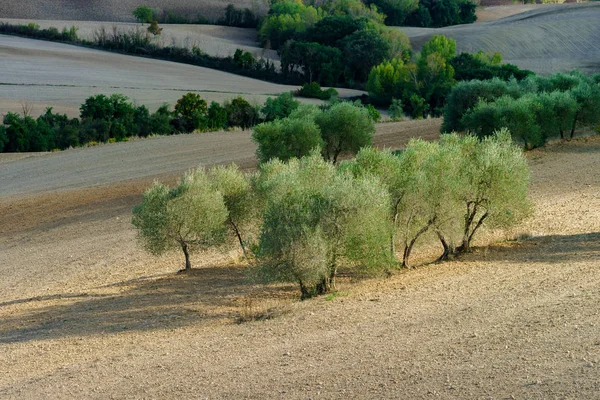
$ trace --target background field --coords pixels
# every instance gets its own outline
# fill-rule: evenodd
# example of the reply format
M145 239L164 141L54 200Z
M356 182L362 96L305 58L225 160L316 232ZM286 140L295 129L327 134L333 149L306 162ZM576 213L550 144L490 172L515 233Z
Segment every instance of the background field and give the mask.
M153 111L165 102L173 104L184 94L191 91L197 92L208 101L222 101L241 95L249 101L261 104L270 96L298 89L298 87L274 84L210 69L182 64L123 55L50 42L0 35L0 88L0 115L8 111L20 111L23 104L30 103L33 116L43 112L46 106L54 106L56 111L66 112L72 116L79 116L79 106L91 95L121 93L140 104L145 104ZM364 93L356 90L340 89L340 96L352 96Z
M188 275L175 275L183 261L176 255L156 259L142 252L136 245L130 211L146 185L155 178L171 182L177 169L230 159L252 168L246 131L163 138L55 153L3 163L0 172L0 321L0 397L8 399L39 398L179 398L183 397L248 398L432 398L594 398L599 389L600 338L598 332L600 229L600 138L596 137L551 146L528 154L533 173L532 196L536 206L536 215L509 235L528 234L529 240L501 243L455 261L397 274L388 279L359 281L347 276L340 278L341 294L330 301L323 298L301 303L294 302L298 295L293 285L253 285L245 279L245 265L236 261L236 254L200 254L193 259L198 270ZM434 139L439 120L385 125L376 137L376 143L396 147L417 134ZM276 319L237 325L238 316L272 309ZM425 248L415 258L425 262L434 256ZM493 235L481 238L479 244L503 238Z
M461 25L439 29L419 28L401 28L410 38L413 47L418 49L435 34L443 34L456 40L457 44L457 52L476 52L480 50L487 52L501 52L505 62L510 62L522 68L545 74L576 69L588 72L596 72L600 71L600 14L600 3L547 6L493 21L469 25Z

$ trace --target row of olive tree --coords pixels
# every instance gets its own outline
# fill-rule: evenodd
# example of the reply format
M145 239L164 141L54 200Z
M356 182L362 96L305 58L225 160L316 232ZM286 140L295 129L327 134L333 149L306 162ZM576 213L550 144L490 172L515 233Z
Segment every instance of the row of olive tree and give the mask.
M487 136L500 127L510 128L514 139L530 148L543 145L549 138L558 137L569 140L574 137L576 130L600 124L600 74L589 77L575 71L568 74L558 73L548 77L531 76L519 82L512 80L507 82L497 79L486 81L475 80L458 84L449 95L447 104L444 110L444 121L441 131L471 131L482 137Z
M396 153L366 147L360 151L355 159L343 162L337 167L316 151L302 158L291 158L287 162L276 159L263 163L254 175L243 175L235 166L189 172L174 189L156 183L145 193L143 203L134 209L133 224L138 228L141 241L149 251L158 254L175 247L180 248L186 256L186 268L191 268L189 253L191 249L226 244L228 236L239 243L244 253L250 248L258 261L257 276L267 281L297 282L304 298L335 289L335 279L341 269L370 273L386 272L398 264L408 267L411 254L417 244L426 240L439 240L443 250L440 260L469 249L476 234L485 226L492 229L509 227L527 216L531 208L527 195L529 171L521 150L512 142L509 132L503 130L481 141L472 136L444 135L439 142L411 141L404 151Z

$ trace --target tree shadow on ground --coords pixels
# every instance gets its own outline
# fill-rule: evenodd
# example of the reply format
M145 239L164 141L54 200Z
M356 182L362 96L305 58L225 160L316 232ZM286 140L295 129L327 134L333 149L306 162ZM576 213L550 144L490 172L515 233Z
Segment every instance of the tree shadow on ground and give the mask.
M514 263L534 262L539 263L551 263L549 264L600 260L600 231L595 233L568 235L552 235L535 237L477 249L471 254L464 255L464 260L482 259L486 261L498 261Z
M177 328L190 325L222 321L228 323L237 319L249 297L258 302L265 299L289 302L298 296L294 285L278 285L258 286L248 283L246 277L247 266L220 266L196 269L186 273L132 280L96 289L87 293L48 296L0 303L0 312L5 311L0 328L0 343L11 343L53 339L75 336L110 334L131 331L147 331Z

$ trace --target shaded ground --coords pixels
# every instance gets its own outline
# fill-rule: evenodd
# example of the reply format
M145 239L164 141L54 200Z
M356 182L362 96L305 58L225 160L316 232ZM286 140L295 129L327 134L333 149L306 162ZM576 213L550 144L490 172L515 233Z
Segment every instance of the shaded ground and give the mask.
M202 254L193 259L198 269L191 274L175 274L184 261L177 255L155 259L138 250L129 220L130 208L152 176L141 179L112 178L112 185L91 187L83 183L68 190L49 191L31 178L45 169L42 165L21 176L28 195L0 195L0 379L0 398L14 399L45 398L415 398L595 398L599 390L600 337L598 333L600 290L600 175L600 137L590 137L528 153L533 173L532 195L536 205L536 215L507 236L526 238L480 249L456 261L400 272L388 279L361 280L351 276L342 277L338 296L299 303L296 288L284 285L255 285L247 281L244 264L236 261L237 254ZM37 160L68 164L67 152L3 163L3 169ZM376 142L393 146L393 124L380 125ZM272 315L273 320L236 324L240 315ZM404 143L411 130L399 124L396 147ZM83 149L90 158L96 152L112 157L110 147ZM423 262L436 254L426 251L416 255ZM0 178L2 188L14 178ZM164 170L159 157L154 170ZM131 143L115 145L131 149Z

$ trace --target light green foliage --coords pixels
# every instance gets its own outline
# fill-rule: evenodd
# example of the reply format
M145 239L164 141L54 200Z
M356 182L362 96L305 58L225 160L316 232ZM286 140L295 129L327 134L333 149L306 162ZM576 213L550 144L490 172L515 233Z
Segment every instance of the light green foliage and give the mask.
M138 230L138 238L145 249L153 254L158 255L180 247L185 256L185 270L191 269L190 253L195 250L218 245L224 242L226 231L226 221L228 214L222 194L214 188L203 168L185 174L175 188L171 189L161 183L155 183L145 192L142 203L134 208L132 223Z
M294 99L292 94L289 92L285 92L275 98L269 97L266 101L264 105L261 110L264 120L268 122L276 119L280 119L288 117L293 111L297 109L300 103Z
M416 66L413 64L406 64L401 58L395 58L389 61L385 61L371 69L367 82L366 88L370 96L376 100L385 103L390 102L392 98L400 98L404 91L411 81L411 77L416 74Z
M295 157L299 158L309 154L313 150L321 150L323 146L323 141L319 128L315 123L313 119L309 117L301 118L288 118L260 124L255 127L252 134L252 139L258 144L257 157L260 162L266 162L274 158L278 158L282 160L287 160Z
M504 128L494 134L479 141L467 138L460 140L454 139L462 149L460 173L462 178L457 197L462 204L463 211L461 214L463 223L461 243L458 250L465 251L470 248L474 236L480 227L486 225L490 228L504 228L514 225L530 214L532 206L527 195L530 176L528 165L521 149L512 142L510 132Z
M259 39L272 48L277 49L287 41L292 38L294 34L305 31L309 27L313 25L323 18L324 14L321 10L313 7L304 5L301 0L282 0L273 4L270 11L270 15L264 19L258 33Z
M454 70L449 61L456 54L456 42L442 35L434 35L429 42L425 43L421 52L416 58L416 62L410 62L406 59L398 58L383 62L373 67L369 74L366 87L370 97L375 101L384 104L390 104L394 98L402 101L403 109L414 118L422 118L430 114L437 116L441 115L446 98L454 83Z
M388 58L391 59L398 58L405 62L410 61L412 54L413 54L409 38L405 33L401 31L396 29L382 28L381 35L388 42L390 46Z
M341 102L334 105L326 111L316 116L315 121L320 129L324 143L323 154L326 159L331 161L335 164L340 154L345 153L357 153L360 148L371 145L373 132L375 134L375 125L368 112L365 108L356 106L351 103L345 102Z
M341 265L373 272L380 271L391 266L386 244L389 237L388 210L389 199L386 191L378 180L371 177L356 180L349 174L337 171L332 164L323 160L317 153L299 160L294 159L285 164L278 161L263 166L261 187L268 193L258 255L262 259L261 275L268 280L299 282L303 298L335 289L335 278Z
M138 6L132 13L135 18L141 23L150 23L153 21L154 13L151 7L145 6L141 5L143 6Z
M456 41L443 35L433 35L431 39L423 45L421 52L421 58L426 59L430 55L436 53L441 57L448 60L456 55Z
M245 242L242 237L242 231L246 225L254 216L254 204L252 188L248 176L241 172L237 165L233 164L229 166L219 166L211 168L208 172L209 176L214 188L222 195L227 212L227 224L231 231L236 237L245 256L247 255Z

